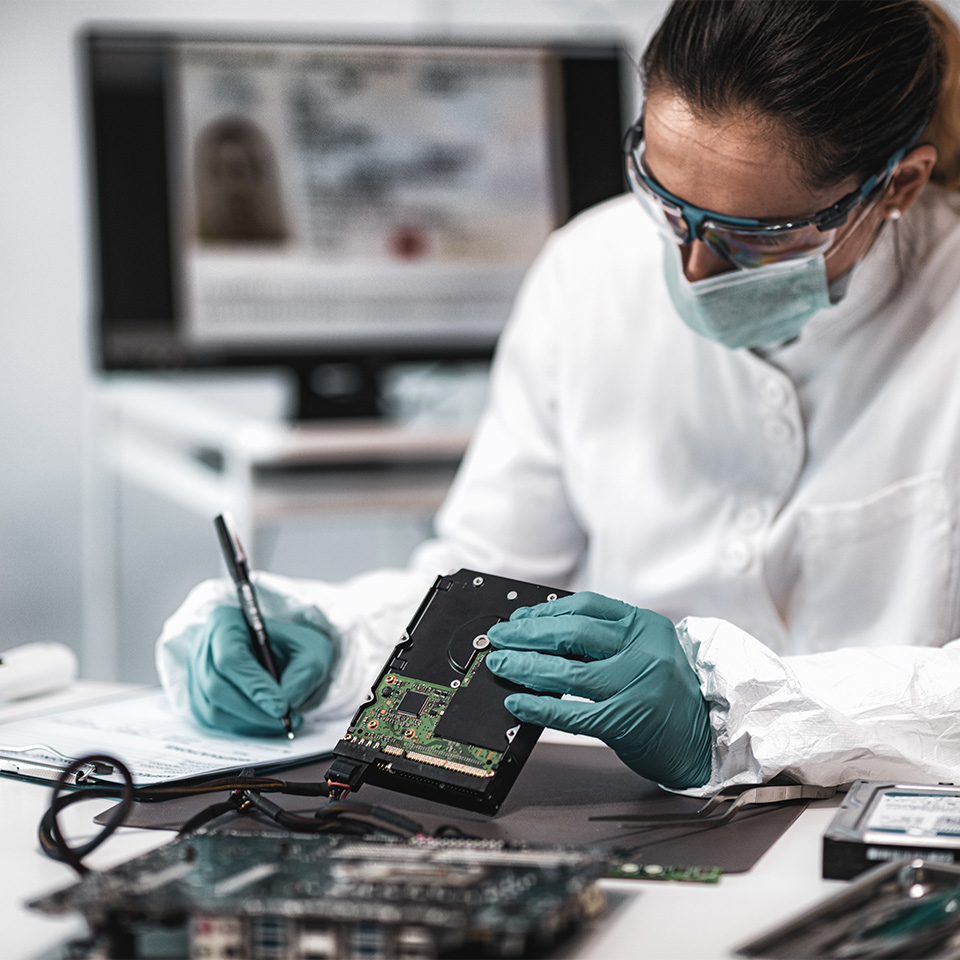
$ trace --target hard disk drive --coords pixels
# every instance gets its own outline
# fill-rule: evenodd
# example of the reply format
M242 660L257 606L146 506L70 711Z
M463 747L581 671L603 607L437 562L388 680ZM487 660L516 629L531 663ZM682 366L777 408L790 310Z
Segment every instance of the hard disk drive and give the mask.
M551 601L570 592L462 569L454 574L437 578L335 750L335 759L326 778L355 791L363 782L484 813L496 813L537 741L543 727L518 721L502 705L505 695L525 689L495 676L484 664L490 645L486 632L496 623L508 619L515 609Z

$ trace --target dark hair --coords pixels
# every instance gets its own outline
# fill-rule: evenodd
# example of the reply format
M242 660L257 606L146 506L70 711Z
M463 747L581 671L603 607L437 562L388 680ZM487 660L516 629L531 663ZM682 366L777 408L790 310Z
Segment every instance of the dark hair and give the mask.
M829 186L853 176L863 179L877 172L895 150L905 145L925 126L922 140L934 143L941 155L933 178L954 187L960 186L960 37L950 17L927 0L675 0L644 53L640 68L647 91L662 85L678 94L697 115L706 117L754 111L760 118L780 123L793 136L796 154L808 171L811 186Z

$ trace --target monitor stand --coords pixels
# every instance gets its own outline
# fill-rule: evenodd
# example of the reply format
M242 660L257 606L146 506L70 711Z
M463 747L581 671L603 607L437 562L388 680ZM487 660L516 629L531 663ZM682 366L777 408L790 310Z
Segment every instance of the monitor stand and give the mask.
M383 415L379 380L385 363L373 358L358 358L316 363L293 367L297 385L296 406L291 415L295 421L349 418L376 418Z

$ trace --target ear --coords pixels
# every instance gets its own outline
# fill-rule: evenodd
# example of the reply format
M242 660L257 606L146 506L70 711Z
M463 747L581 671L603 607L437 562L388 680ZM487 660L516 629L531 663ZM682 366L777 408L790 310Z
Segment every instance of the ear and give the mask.
M886 194L881 204L882 215L886 218L896 218L910 207L929 180L938 157L936 148L931 144L922 144L909 152L898 165Z

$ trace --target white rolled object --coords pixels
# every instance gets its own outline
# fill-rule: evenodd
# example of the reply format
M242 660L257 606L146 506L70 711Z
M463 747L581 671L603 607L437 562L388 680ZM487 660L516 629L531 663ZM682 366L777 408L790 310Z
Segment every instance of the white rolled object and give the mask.
M64 644L53 642L33 642L0 652L0 701L25 698L59 689L68 685L77 677L78 661L75 653Z

